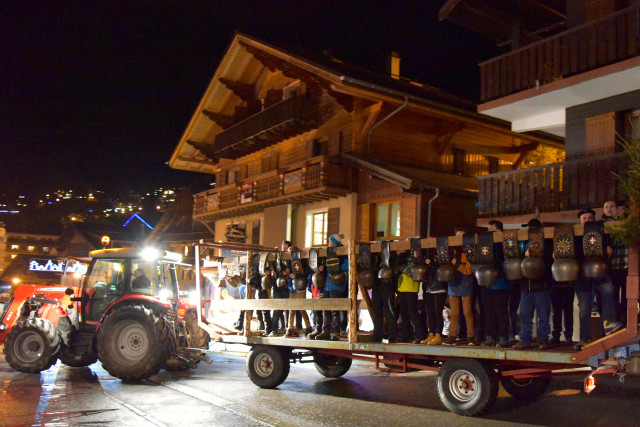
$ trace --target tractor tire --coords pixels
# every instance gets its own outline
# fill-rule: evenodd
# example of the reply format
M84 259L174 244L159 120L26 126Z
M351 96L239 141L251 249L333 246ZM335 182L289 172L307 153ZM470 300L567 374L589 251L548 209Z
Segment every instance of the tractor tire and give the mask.
M60 350L59 357L60 361L64 364L70 367L86 367L91 365L97 362L98 357L95 353L76 354L72 353L70 348L64 344Z
M347 373L350 368L352 363L352 359L348 358L315 353L313 356L314 360L314 364L319 373L328 378L337 378L342 376Z
M209 348L210 336L205 330L198 325L198 321L196 313L193 309L187 312L183 321L187 330L188 338L188 347L195 348L202 348L207 349ZM172 357L167 360L164 366L164 369L170 371L181 371L191 368L176 357ZM196 365L200 362L198 360L194 362Z
M14 369L21 372L32 373L38 373L48 369L56 362L62 343L57 327L47 320L39 318L36 318L16 323L7 336L4 348L5 357L8 364Z
M103 366L111 375L124 380L139 380L147 378L157 373L166 361L169 355L170 331L163 318L150 309L140 305L124 305L116 308L108 314L100 327L98 334L98 356Z

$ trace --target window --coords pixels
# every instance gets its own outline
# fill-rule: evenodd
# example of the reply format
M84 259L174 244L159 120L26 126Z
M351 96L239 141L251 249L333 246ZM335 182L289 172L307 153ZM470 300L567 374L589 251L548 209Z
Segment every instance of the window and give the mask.
M42 248L43 252L47 252L49 251L49 247L47 246L45 246Z
M375 227L376 225L375 234L376 239L398 237L400 236L400 202L387 202L383 203L375 204Z
M17 250L19 249L19 245L15 244L12 244L11 246L11 250Z
M15 259L17 256L17 254L12 254L11 257L11 259Z
M318 212L312 212L307 214L306 233L306 246L321 246L326 245L328 234L328 211L320 211Z
M29 252L31 252L35 250L35 246L31 245L29 245L27 249L28 249Z

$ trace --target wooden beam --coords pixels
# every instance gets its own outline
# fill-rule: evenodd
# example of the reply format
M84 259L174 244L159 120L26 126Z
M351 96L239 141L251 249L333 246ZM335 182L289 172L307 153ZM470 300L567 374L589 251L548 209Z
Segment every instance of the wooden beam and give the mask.
M213 121L217 124L223 129L227 129L235 124L235 120L233 116L225 115L220 113L216 113L205 109L203 109L202 114Z
M383 105L382 101L381 101L374 104L368 108L368 113L365 122L360 131L360 138L365 138L373 125L374 125Z

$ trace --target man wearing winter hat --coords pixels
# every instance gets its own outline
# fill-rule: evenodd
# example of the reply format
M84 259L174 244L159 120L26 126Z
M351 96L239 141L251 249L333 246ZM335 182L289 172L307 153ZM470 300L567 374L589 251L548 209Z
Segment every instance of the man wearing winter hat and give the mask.
M346 279L340 284L335 283L332 279L330 270L325 281L325 286L323 294L324 298L346 298L346 288L348 281L348 269L349 271L348 257L343 257L339 264L339 269L347 275ZM324 311L323 318L323 331L314 339L324 340L328 339L333 340L340 340L340 310L334 310L332 311ZM342 246L342 242L344 238L344 234L334 234L328 237L328 247L337 247Z

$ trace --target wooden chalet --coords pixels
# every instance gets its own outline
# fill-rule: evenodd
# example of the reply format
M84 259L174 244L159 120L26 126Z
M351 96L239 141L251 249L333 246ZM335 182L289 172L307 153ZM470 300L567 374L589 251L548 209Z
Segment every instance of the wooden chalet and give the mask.
M506 122L478 114L474 104L432 87L399 77L399 57L391 57L392 75L381 75L351 66L337 59L282 49L241 34L236 34L168 163L172 168L210 174L215 178L215 187L194 196L194 220L205 222L215 233L215 240L277 246L285 237L304 247L326 244L327 235L342 231L348 239L364 241L451 234L457 226L473 227L477 216L478 177L493 172L509 171L521 164L530 152L541 146L562 149L562 140L542 133L514 133Z
M511 122L513 131L545 131L565 138L566 161L535 167L489 174L479 178L479 213L483 217L478 224L486 223L489 218L501 217L506 223L519 224L537 214L545 222L576 222L576 210L586 206L600 209L606 200L623 200L627 198L613 175L626 169L627 161L619 143L621 137L629 142L640 138L640 0L485 0L447 0L440 9L440 18L453 21L493 40L509 51L499 56L482 62L479 112Z

